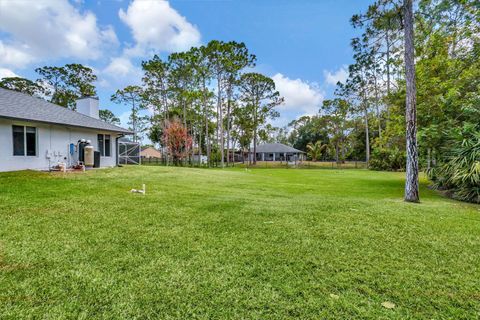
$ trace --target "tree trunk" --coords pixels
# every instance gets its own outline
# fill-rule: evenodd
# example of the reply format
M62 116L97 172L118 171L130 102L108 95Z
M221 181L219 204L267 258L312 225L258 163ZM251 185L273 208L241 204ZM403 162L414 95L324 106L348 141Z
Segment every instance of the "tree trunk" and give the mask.
M186 112L186 100L185 102L182 98L183 102L182 101L183 109L183 124L185 129L187 129L187 125Z
M205 121L205 140L207 155L207 164L209 168L210 166L211 151L210 142L208 128L208 107L206 86L205 79L203 79L203 102Z
M221 165L222 169L224 166L224 137L223 116L223 112L221 96L221 79L222 78L218 77L218 84L217 82L218 90L217 99L218 117L218 121L219 133L218 131L220 145Z
M253 163L255 166L256 162L256 156L257 138L257 117L257 104L255 104L254 107L254 133L253 138L254 142L253 151ZM255 101L256 103L256 98Z
M137 142L137 123L136 119L137 119L136 113L135 102L136 101L132 100L132 111L131 109L132 115L132 119L133 137L133 142Z
M167 124L168 116L168 111L169 113L168 106L168 99L167 90L165 89L165 85L163 81L162 80L161 87L161 92L164 108L164 115L165 125Z
M366 164L367 168L369 167L370 153L369 131L369 129L368 112L366 106L364 106L364 114L365 128L365 132L366 156Z
M419 202L419 184L418 161L416 117L416 90L415 73L414 50L414 26L413 7L412 0L404 0L404 24L405 46L405 62L406 84L406 149L407 154L406 167L405 201L412 202Z
M335 143L335 158L337 165L339 162L339 147L338 143Z
M231 103L231 91L229 88L229 91L227 95L227 167L229 166L230 162L230 123Z
M386 33L386 61L387 83L387 96L391 95L390 94L390 39L389 30L387 30ZM390 107L387 101L387 121L391 120L390 119ZM388 27L389 29L390 27L390 22Z
M207 152L207 162L209 168L210 166L210 150L211 152L210 146L210 142L208 128L208 115L207 106L205 103L205 111L204 109L205 115L205 140Z
M375 100L376 113L378 124L378 133L380 140L381 138L382 132L381 119L381 115L379 107L379 96L378 91L377 76L375 71L374 82Z
M254 128L254 132L253 143L254 143L253 150L253 163L255 166L256 162L256 154L257 138L257 130L258 129Z
M198 155L199 167L201 164L202 146L201 144L202 140L202 133L201 118L200 116L199 127L199 131L198 129L199 134L198 145Z
M186 102L183 98L182 100L183 100L182 106L183 104L183 124L185 129L188 133L187 125L186 112ZM187 136L185 136L184 143L185 146L187 143ZM193 143L192 146L193 148ZM194 138L195 140L195 137ZM190 156L189 157L190 159Z
M231 157L232 167L235 167L235 153L236 155L235 148L236 144L237 146L238 141L239 140L235 138L231 138L231 147L232 149L230 155L231 153Z

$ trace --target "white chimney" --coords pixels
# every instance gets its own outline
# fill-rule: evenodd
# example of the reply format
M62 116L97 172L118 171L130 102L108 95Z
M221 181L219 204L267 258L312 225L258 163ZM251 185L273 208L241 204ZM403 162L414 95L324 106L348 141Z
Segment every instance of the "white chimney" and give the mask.
M76 111L83 114L94 118L99 119L99 101L97 97L84 97L76 100Z

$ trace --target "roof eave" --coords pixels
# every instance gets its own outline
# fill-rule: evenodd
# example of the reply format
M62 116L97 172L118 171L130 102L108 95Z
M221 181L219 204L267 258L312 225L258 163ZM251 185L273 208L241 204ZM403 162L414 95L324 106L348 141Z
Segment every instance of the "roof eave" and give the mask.
M118 127L120 129L118 130L110 129L94 127L81 126L79 125L68 124L57 122L44 121L40 120L22 118L6 116L0 115L0 118L29 122L33 122L49 124L64 126L69 127L81 128L93 130L100 130L118 133L130 135L134 134L132 131Z

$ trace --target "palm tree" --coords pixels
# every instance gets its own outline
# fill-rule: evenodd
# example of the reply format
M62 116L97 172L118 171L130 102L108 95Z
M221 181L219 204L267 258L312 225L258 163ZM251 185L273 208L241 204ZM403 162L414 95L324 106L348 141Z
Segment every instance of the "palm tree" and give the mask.
M322 144L322 141L318 140L315 144L311 143L311 142L307 144L307 154L313 161L317 161L321 156L323 151L327 148L327 144Z

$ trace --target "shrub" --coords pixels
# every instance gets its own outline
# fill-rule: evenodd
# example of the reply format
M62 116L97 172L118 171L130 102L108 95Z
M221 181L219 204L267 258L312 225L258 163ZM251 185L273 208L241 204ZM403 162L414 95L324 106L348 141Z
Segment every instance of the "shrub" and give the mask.
M440 190L445 190L451 196L456 199L476 203L480 203L480 131L468 138L463 140L462 144L452 150L444 162L437 167L431 169L427 172L429 177L433 183L433 187Z
M393 171L401 171L405 170L406 156L405 151L400 150L396 147L388 148L378 147L373 149L369 164L370 169L376 170Z
M193 141L187 130L181 123L177 118L168 122L163 130L163 143L167 148L169 156L172 158L174 164L177 165L181 164L188 156L192 146Z

